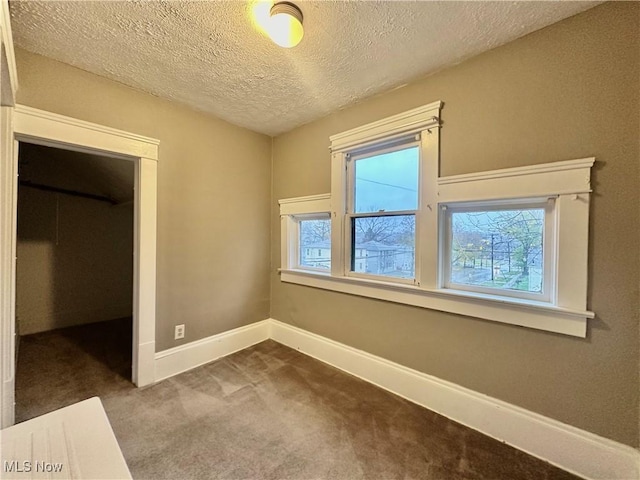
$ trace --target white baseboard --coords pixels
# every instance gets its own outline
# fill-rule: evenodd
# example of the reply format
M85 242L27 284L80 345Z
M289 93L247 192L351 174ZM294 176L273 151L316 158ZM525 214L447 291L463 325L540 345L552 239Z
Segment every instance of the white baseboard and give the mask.
M15 399L15 377L4 380L0 385L0 391L2 395L2 408L0 414L0 428L6 428L13 425L15 422L15 413L14 409Z
M497 439L570 472L588 479L623 479L628 480L640 478L640 452L630 447L499 400L423 373L284 323L271 319L269 323L269 334L270 338L367 381L491 437Z
M149 341L137 345L137 358L133 358L132 371L132 381L136 386L141 387L153 384L155 380L156 370L156 362L155 341Z
M159 381L205 364L222 357L241 350L266 340L269 338L269 328L270 320L265 320L245 326L160 352L155 354L155 382Z
M155 381L160 381L261 342L270 338L369 382L462 424L584 478L632 480L640 479L640 452L633 448L440 379L273 319L268 319L164 351L155 354Z

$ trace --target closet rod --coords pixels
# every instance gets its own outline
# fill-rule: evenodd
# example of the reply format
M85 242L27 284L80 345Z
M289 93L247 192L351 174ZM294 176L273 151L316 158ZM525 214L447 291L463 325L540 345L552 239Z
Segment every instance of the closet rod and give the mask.
M20 186L21 186L47 191L85 198L100 201L106 202L112 205L117 205L118 202L108 197L104 196L81 192L45 185L41 184L33 183L29 181L19 181Z

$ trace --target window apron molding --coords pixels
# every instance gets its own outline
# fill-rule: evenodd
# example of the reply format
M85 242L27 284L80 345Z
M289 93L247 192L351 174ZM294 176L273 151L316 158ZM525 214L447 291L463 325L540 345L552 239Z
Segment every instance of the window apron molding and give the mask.
M440 113L443 103L438 101L330 137L331 173L331 194L280 200L282 244L281 281L441 311L586 338L588 320L596 315L587 309L589 207L591 190L590 173L595 161L593 157L443 177L439 176ZM324 256L330 251L330 268L313 268L313 262L300 262L301 222L324 218L330 217L330 242L311 244ZM414 243L399 248L399 232L365 242L355 222L398 222L403 219L415 225L415 231L400 232L412 236ZM391 175L415 175L393 153L416 148L418 152L417 202L405 207L389 189L413 190L416 182L413 178L390 179ZM379 198L380 207L362 207L356 178L357 163L373 160L386 165L377 172L370 170L363 181L373 184L371 198ZM518 218L519 224L504 222L510 217ZM460 259L460 252L469 253L470 259Z

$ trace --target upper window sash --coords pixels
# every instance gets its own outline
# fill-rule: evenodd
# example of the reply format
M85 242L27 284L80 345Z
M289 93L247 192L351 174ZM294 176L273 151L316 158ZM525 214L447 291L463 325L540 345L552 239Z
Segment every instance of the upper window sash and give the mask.
M420 181L421 163L419 135L413 135L409 140L405 139L400 143L390 146L383 145L375 149L371 149L364 153L353 154L349 153L346 154L347 170L347 176L346 193L348 201L347 213L353 215L360 215L364 213L385 213L397 211L415 211L419 209L420 195ZM366 211L364 210L356 211L357 180L356 175L358 168L358 162L365 162L373 158L404 151L416 148L417 158L416 204L414 209L402 209L396 208ZM381 188L386 185L379 180L361 179L363 182L380 183ZM390 163L394 160L388 160ZM404 188L402 185L398 188ZM387 185L392 187L395 185Z

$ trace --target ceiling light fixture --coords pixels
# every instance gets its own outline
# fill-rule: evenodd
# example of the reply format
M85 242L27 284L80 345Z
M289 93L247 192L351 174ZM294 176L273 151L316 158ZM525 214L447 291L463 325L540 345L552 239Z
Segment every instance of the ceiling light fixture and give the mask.
M303 23L303 16L301 10L295 5L286 1L275 3L270 10L270 19L268 31L270 38L278 45L285 48L292 48L299 44L304 34Z

